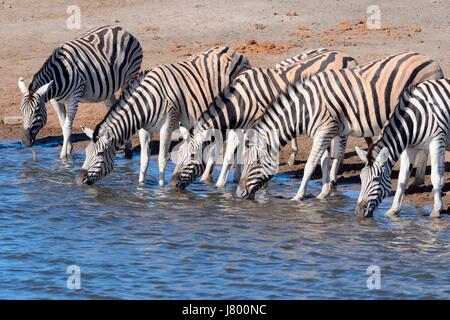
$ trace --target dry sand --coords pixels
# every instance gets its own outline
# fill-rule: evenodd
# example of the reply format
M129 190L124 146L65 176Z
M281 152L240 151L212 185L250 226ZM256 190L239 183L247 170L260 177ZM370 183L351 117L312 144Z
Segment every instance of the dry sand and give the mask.
M56 45L74 38L91 28L99 25L116 24L123 26L140 40L144 50L144 67L148 68L156 64L167 63L182 59L213 45L230 45L246 54L254 66L268 67L285 58L315 47L327 47L343 50L352 55L361 63L405 50L412 50L426 54L440 62L445 72L450 74L450 45L447 38L450 33L450 3L446 0L367 1L347 0L300 1L294 0L278 1L258 0L235 1L225 0L220 2L204 1L157 0L149 1L140 0L76 1L81 10L81 30L66 28L67 8L75 2L62 0L46 1L20 1L3 0L0 5L0 37L2 44L0 48L0 118L19 114L20 95L17 86L17 77L22 76L29 80L42 64ZM107 111L103 104L81 104L74 127L75 133L80 133L79 125L94 127ZM350 139L341 181L358 181L358 173L362 165L353 152L354 145L366 146L360 139ZM293 169L285 165L289 149L283 150L281 171L298 171L300 176L309 151L310 139L300 136L302 149ZM368 30L366 26L367 8L374 4L380 5L381 13L381 30ZM430 182L428 175L425 187L406 197L405 201L432 203ZM49 107L49 122L37 138L62 135L53 110ZM21 126L0 124L0 139L19 140ZM450 199L446 199L446 207L450 206ZM449 190L449 184L445 185L444 192Z

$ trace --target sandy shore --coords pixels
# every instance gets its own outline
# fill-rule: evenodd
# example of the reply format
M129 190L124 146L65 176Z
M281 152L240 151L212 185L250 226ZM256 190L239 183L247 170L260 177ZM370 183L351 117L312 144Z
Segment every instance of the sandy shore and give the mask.
M431 56L441 63L445 73L450 73L450 61L448 35L450 31L450 3L445 0L407 0L396 3L392 1L378 1L381 14L381 30L368 30L366 26L367 10L374 1L336 1L332 0L316 1L235 1L226 0L219 3L207 1L122 1L76 1L81 11L81 29L69 30L66 25L68 6L74 4L69 1L13 1L5 0L0 3L0 39L3 44L0 48L0 97L0 117L19 115L20 94L17 85L17 77L22 76L29 80L42 64L55 46L65 41L72 39L94 26L109 24L119 24L140 39L144 52L144 67L148 68L156 64L172 62L181 59L212 45L229 45L245 53L255 66L268 67L285 58L314 47L327 47L343 50L352 55L361 63L404 50L414 50ZM94 127L107 111L103 104L81 104L74 127L76 133L80 133L79 125ZM360 139L350 139L347 151L343 174L339 181L359 181L358 175L362 165L353 151L355 145L366 146ZM310 138L300 137L302 149L293 168L286 166L288 149L282 151L281 171L297 171L300 176L309 151ZM432 198L428 167L426 186L407 196L405 201L431 203ZM55 114L49 107L49 122L37 138L62 135ZM0 139L20 139L21 125L5 125L0 121ZM450 197L446 197L446 207L450 206ZM443 192L448 192L450 184L446 184Z

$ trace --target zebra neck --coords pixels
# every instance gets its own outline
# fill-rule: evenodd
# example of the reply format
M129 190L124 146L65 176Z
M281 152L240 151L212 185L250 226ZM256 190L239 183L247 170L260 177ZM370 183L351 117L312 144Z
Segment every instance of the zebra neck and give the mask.
M279 150L287 144L291 140L294 138L285 128L269 127L264 127L259 125L254 128L257 139L256 143L260 145L265 145L270 146L271 149L275 150Z
M57 54L56 49L43 65L38 72L34 75L32 80L29 86L30 93L34 92L44 85L54 80L53 84L49 89L44 97L44 101L47 102L57 96L59 91L57 77L63 77L67 71L65 69L64 64L61 59Z
M387 166L390 172L391 171L398 160L402 151L399 151L400 146L395 146L391 143L388 142L387 139L382 139L374 144L369 150L368 159L372 159L370 160L374 162L377 156L384 147L388 148L389 152L389 156Z
M194 127L194 132L200 132L211 129L220 131L224 138L227 130L228 129L235 129L237 125L236 110L237 106L234 105L233 99L236 92L236 88L232 86L225 89L225 91L216 96L205 112L201 115Z
M146 126L147 121L151 114L143 112L146 107L148 111L153 108L141 105L138 99L134 104L127 101L122 98L114 107L110 109L104 120L99 125L94 133L94 137L100 135L104 132L110 132L117 148L124 144L128 140L140 129ZM128 100L135 102L132 98ZM146 103L150 103L147 100Z
M300 91L295 87L289 87L288 91L279 97L275 103L268 109L262 118L258 123L255 128L258 133L272 145L277 142L280 148L283 147L293 139L304 133L309 133L309 122L308 120L313 118L313 114L309 114L310 112L315 113L316 111L313 104L309 101L305 99L301 90Z

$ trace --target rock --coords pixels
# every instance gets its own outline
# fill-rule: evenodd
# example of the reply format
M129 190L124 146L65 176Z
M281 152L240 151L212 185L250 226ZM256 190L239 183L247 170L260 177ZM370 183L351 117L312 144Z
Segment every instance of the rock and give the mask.
M17 125L23 123L23 119L22 116L8 116L4 117L3 121L5 125Z

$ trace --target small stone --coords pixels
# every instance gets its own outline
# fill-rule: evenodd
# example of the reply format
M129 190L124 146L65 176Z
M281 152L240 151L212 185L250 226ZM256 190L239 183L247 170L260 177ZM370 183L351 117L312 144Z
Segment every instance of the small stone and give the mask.
M3 121L5 125L17 125L23 123L23 119L22 116L8 116L4 117Z

